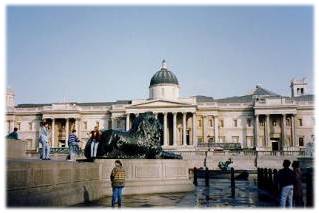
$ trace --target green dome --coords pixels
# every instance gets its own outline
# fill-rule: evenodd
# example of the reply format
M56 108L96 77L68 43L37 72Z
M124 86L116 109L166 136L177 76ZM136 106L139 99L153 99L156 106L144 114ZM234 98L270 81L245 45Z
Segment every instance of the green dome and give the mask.
M178 85L178 81L175 75L170 71L165 68L161 68L161 70L157 71L153 76L150 82L150 87L157 84L174 84Z

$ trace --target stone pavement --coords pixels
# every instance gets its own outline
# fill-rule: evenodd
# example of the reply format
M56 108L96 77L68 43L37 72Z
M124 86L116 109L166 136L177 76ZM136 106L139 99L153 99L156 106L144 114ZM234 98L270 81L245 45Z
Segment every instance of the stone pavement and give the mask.
M210 179L210 187L205 187L203 178L198 180L198 185L194 192L180 193L152 194L144 195L134 195L124 196L123 201L123 207L137 208L152 207L158 207L165 208L178 207L183 208L196 207L203 208L208 207L231 208L235 207L238 208L271 207L275 207L275 204L271 200L267 200L266 196L260 196L263 194L256 187L255 179L252 178L248 181L236 181L236 187L235 198L231 197L230 179ZM76 207L110 207L111 201L111 197L105 197L94 202L78 204Z

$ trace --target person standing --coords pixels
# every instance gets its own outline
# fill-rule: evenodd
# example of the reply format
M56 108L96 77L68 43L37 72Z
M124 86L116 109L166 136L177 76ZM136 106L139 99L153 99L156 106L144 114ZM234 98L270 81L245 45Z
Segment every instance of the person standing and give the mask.
M93 160L96 158L98 146L99 145L99 141L100 137L99 130L94 130L96 131L92 131L91 134L91 155L90 155Z
M122 196L122 191L125 185L125 171L120 160L116 160L115 162L115 166L112 170L110 177L112 185L112 207L115 207L115 203L117 203L119 208L120 206L121 208Z
M281 191L280 196L280 206L283 208L287 207L286 206L287 200L288 202L288 207L292 208L293 204L293 193L295 181L295 175L291 169L289 169L291 162L287 159L283 161L283 166L284 168L279 170L278 175L278 180Z
M40 158L43 160L51 160L50 157L50 146L48 142L48 123L44 122L43 122L40 129L39 137L39 141L42 145L42 154Z
M18 128L16 127L14 127L14 131L7 135L7 139L13 139L18 140L18 132L17 134Z
M303 197L302 180L302 173L299 167L299 161L293 161L292 165L294 174L295 174L296 181L294 185L293 192L293 198L294 206L297 207L304 207Z
M72 130L72 132L68 137L68 142L69 150L70 160L68 161L75 161L76 154L77 156L79 152L79 143L80 141L76 135L76 130Z

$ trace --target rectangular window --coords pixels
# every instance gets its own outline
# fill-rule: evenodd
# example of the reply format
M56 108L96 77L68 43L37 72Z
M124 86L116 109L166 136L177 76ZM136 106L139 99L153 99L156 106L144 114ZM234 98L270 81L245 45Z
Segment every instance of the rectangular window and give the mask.
M210 137L208 141L211 142L215 142L215 136L211 136L213 137Z
M303 147L304 145L304 137L302 136L303 137L299 137L299 146Z
M275 120L273 120L273 124L272 122L273 126L277 126L277 121Z
M290 118L287 118L286 121L286 126L290 126L291 125Z
M87 130L87 121L85 121L84 120L83 125L84 130Z
M32 122L29 122L29 130L32 130Z
M201 120L198 120L198 127L201 128L202 127L202 123Z
M251 119L247 119L247 126L250 127L251 127Z
M19 129L17 130L21 130L21 123L19 122L17 122L16 127Z
M302 119L298 119L299 123L299 126L303 126L303 124Z
M219 127L223 128L224 126L224 120L219 120Z
M260 126L264 126L265 124L265 122L264 121L260 121Z
M221 143L225 143L225 136L219 136L219 140Z
M239 141L239 136L232 136L232 142L234 143L238 143Z
M238 124L237 120L233 120L234 127L237 127L237 122Z
M209 121L210 127L213 127L213 120L210 119Z
M251 148L252 147L254 146L253 141L253 136L246 136L247 147Z

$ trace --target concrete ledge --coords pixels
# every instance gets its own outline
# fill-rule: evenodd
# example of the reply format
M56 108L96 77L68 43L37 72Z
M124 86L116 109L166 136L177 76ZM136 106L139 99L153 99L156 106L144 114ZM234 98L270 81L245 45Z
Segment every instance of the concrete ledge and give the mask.
M7 160L7 206L67 206L98 199L104 196L111 195L112 191L109 177L114 164L114 160L98 160L94 163L83 162L83 163L60 161L20 160ZM140 194L155 193L178 192L191 191L195 189L189 177L187 163L182 160L131 160L127 159L122 161L126 174L126 186L124 190L124 194Z
M26 158L26 142L21 140L10 139L6 139L6 142L7 158L12 159L21 159Z

